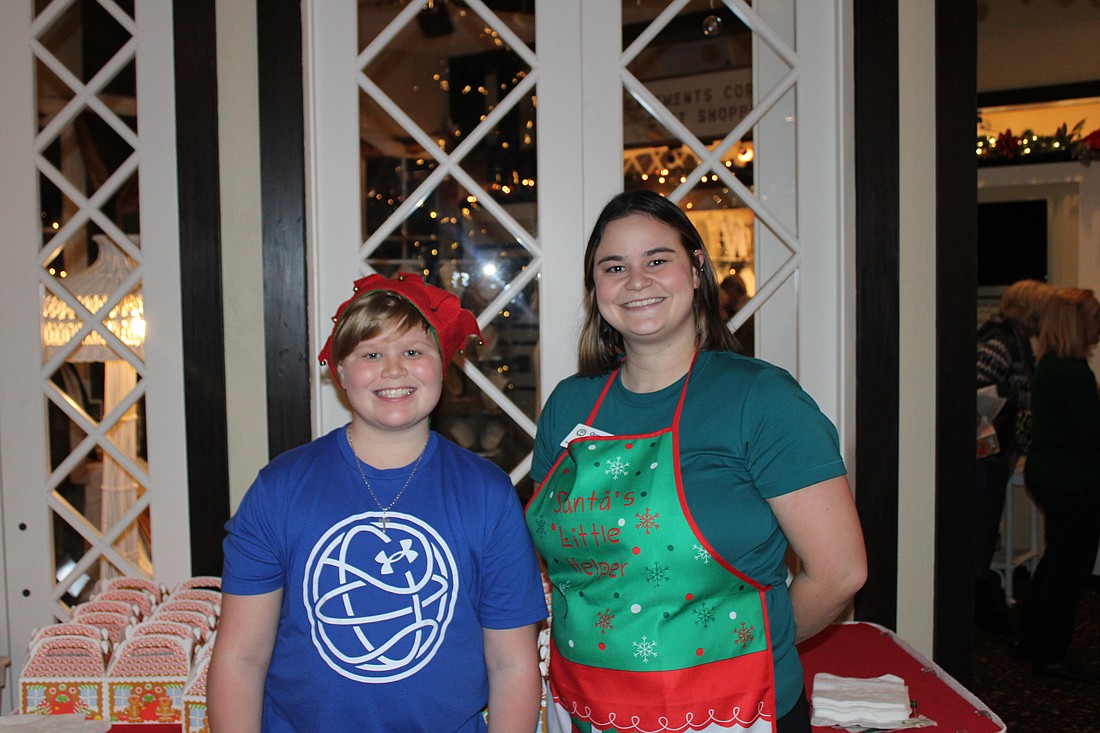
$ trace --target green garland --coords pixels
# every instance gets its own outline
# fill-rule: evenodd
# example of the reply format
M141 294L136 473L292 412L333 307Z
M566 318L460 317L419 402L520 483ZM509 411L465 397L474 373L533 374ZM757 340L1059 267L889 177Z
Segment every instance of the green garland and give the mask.
M995 135L979 135L975 141L978 166L1039 163L1077 160L1086 165L1094 159L1100 159L1100 128L1086 135L1082 135L1085 120L1081 120L1070 130L1066 124L1061 125L1052 136L1037 135L1030 128L1018 136L1008 129Z

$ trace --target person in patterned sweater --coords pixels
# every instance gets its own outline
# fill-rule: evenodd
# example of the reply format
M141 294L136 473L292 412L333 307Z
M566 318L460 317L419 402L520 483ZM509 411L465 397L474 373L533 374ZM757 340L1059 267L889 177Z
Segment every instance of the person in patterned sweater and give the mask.
M979 328L976 365L977 387L996 386L998 395L1007 401L993 421L1000 448L1000 452L977 459L975 507L975 622L988 630L1007 633L1011 628L1005 615L997 575L989 570L999 537L999 528L1004 505L1006 484L1021 456L1026 454L1030 438L1030 392L1035 366L1035 359L1030 340L1037 335L1043 312L1054 290L1049 284L1029 278L1010 285L1002 295L998 311Z

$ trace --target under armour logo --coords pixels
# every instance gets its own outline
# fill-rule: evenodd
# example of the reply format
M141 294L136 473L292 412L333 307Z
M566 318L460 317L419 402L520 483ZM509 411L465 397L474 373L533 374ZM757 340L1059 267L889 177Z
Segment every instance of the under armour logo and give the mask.
M418 555L416 551L411 549L413 542L411 539L402 539L400 542L401 549L391 555L387 555L384 550L379 551L374 558L375 561L382 565L381 574L386 575L393 574L394 572L392 565L399 560L404 559L411 563L417 559Z

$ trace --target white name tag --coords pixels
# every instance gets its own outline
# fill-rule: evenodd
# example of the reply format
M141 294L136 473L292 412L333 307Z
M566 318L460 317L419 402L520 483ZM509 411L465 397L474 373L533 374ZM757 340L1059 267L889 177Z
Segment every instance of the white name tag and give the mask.
M613 434L580 423L572 430L560 444L562 447L566 447L571 441L578 438L596 436L610 436Z

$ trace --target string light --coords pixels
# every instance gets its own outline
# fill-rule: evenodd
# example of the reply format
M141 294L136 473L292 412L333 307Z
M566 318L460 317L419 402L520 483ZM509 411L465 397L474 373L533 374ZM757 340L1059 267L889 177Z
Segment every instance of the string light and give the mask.
M1009 129L997 134L981 134L976 138L975 153L979 165L995 165L1010 162L1019 164L1063 161L1076 159L1086 164L1095 156L1088 143L1089 136L1082 136L1085 120L1081 120L1071 129L1064 123L1051 135L1039 135L1030 129L1017 136Z

